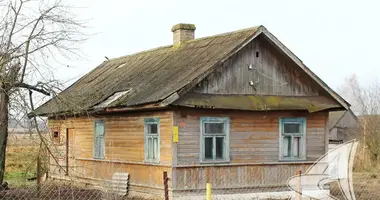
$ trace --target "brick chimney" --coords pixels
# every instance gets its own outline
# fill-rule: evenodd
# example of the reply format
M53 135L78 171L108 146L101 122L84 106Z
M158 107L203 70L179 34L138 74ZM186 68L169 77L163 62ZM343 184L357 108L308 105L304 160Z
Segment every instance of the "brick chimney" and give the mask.
M181 23L174 25L171 30L173 33L173 44L178 44L183 42L186 41L194 39L194 33L196 29L195 25L193 24L188 24Z

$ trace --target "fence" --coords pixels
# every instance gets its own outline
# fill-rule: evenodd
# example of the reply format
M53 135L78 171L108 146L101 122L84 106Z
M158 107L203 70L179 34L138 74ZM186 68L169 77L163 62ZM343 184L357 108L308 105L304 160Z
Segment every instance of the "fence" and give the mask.
M100 164L90 164L86 161L80 162L74 167L69 169L68 175L57 166L56 173L51 167L48 172L46 164L54 164L53 160L49 161L38 156L42 154L38 141L36 144L22 143L26 145L11 145L8 149L7 175L6 180L9 184L0 191L0 199L166 199L178 199L182 200L191 199L219 199L223 200L238 199L299 199L306 194L302 182L297 182L296 188L303 193L302 195L291 190L287 182L291 176L305 172L313 163L302 162L289 164L285 163L251 163L207 165L198 165L190 163L176 167L158 166L154 165L140 169L136 163L121 163L106 161ZM353 173L353 186L356 199L377 199L380 194L380 179L379 166L372 162L370 167L362 160L364 156L362 152L358 151ZM332 182L325 190L338 199L344 199L340 187L336 182ZM84 152L76 151L75 157L79 159ZM136 174L140 175L139 179L145 180L145 182L136 182ZM116 174L114 173L128 170L129 174ZM89 175L97 175L97 179L90 179ZM57 156L58 159L65 161L65 156L61 157ZM131 193L131 191L139 191L139 195ZM144 193L153 194L144 196ZM30 140L27 136L25 140Z

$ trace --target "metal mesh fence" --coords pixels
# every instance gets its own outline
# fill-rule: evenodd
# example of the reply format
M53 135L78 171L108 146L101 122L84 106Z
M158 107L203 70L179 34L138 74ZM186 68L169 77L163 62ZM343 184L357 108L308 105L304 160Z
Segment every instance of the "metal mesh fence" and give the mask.
M154 194L151 193L151 188L147 187L140 188L140 195L132 195L131 191L135 190L139 186L134 181L141 177L135 177L133 171L127 169L122 165L111 162L104 161L102 166L90 164L81 164L73 165L67 168L65 163L67 159L65 155L56 154L59 165L52 159L40 159L39 174L42 178L37 181L37 155L43 155L48 158L46 151L41 151L38 140L34 137L35 143L31 142L31 137L25 138L17 137L18 143L10 143L8 150L7 174L6 178L7 184L0 191L0 199L166 199L178 199L182 200L193 199L207 199L207 194L213 199L223 200L238 199L246 200L259 199L310 199L307 186L302 182L292 186L301 188L302 195L292 190L288 181L292 177L298 173L305 174L314 162L286 163L256 163L252 164L246 163L205 164L199 167L191 163L184 163L180 166L170 168L161 171L159 177L151 175L146 170L146 177L157 180ZM379 166L375 160L369 156L369 152L359 146L353 165L352 177L353 193L358 200L365 199L379 199L380 193L380 175ZM343 182L339 184L338 180L334 180L314 192L327 193L332 196L327 198L323 195L316 199L350 199L342 193L342 186ZM75 157L77 158L86 153L75 150ZM61 147L51 144L53 150ZM92 176L96 175L96 180L88 176L89 172ZM163 176L166 170L167 177ZM26 144L22 140L28 140ZM61 149L56 152L61 153Z

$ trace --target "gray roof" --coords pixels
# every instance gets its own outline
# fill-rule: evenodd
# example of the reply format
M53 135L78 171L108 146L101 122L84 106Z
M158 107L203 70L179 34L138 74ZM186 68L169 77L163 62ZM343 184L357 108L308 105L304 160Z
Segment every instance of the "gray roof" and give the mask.
M109 60L104 62L58 95L35 110L34 114L41 115L74 111L77 112L88 110L106 100L117 92L128 91L112 103L107 105L107 107L115 107L130 106L156 102L164 99L182 88L191 82L199 76L205 73L242 44L253 36L259 27L251 28L223 34L214 36L196 39L173 45L158 48L122 57Z
M342 117L347 111L335 111L333 112L329 112L329 118L327 126L328 130L329 130L335 126Z

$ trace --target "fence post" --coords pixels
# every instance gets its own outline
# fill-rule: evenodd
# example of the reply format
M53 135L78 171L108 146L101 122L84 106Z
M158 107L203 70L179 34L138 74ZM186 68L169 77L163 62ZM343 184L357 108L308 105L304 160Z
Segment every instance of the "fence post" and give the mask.
M296 184L296 189L297 191L295 195L295 200L302 200L302 196L301 193L302 195L301 180L301 172L302 174L301 170L298 170L296 173L296 174L299 179Z
M165 172L164 170L163 175L164 190L165 194L165 200L169 200L168 184L168 178L166 170Z
M211 183L207 183L206 186L206 200L211 200Z
M37 183L37 193L38 197L40 197L41 183L41 179L40 181L41 175L41 162L40 153L37 158L37 167L36 171L37 170L36 174L37 180L36 179Z

